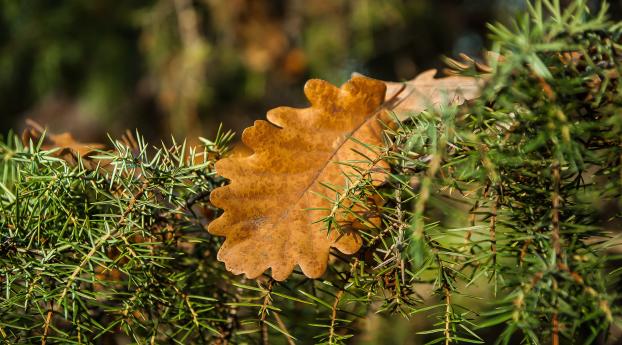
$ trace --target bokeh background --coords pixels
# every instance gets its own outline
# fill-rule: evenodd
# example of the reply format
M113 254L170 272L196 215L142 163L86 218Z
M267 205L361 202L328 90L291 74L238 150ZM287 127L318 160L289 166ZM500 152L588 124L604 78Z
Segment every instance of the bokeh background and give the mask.
M308 78L322 78L340 85L354 71L387 80L406 80L425 69L442 67L442 56L454 57L461 52L478 57L486 45L486 22L507 21L526 8L524 0L161 0L112 1L108 0L0 0L0 133L23 128L25 118L32 118L56 132L71 131L78 139L106 141L106 133L116 138L126 129L138 129L152 141L173 136L179 139L214 135L219 123L238 132L258 118L264 117L267 110L280 105L301 106L306 103L301 89ZM621 1L613 1L613 14L618 15Z

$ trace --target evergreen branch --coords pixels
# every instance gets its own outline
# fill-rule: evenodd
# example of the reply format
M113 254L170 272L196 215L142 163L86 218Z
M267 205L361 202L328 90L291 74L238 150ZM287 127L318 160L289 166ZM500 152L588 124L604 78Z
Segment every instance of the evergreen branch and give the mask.
M329 331L328 344L336 344L335 337L335 329L337 317L337 314L338 306L340 302L343 295L344 291L343 289L340 289L337 293L333 302L331 310L331 318Z

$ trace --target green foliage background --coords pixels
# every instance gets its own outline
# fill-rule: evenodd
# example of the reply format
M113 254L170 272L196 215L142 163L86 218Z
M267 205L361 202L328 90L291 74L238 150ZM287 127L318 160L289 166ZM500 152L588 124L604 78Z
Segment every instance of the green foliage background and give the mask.
M33 118L57 131L71 130L86 140L104 139L106 133L121 133L127 128L138 128L151 139L157 139L173 132L178 138L214 135L219 123L237 131L251 124L253 119L262 117L267 109L284 104L303 104L302 84L309 78L322 78L338 84L347 80L351 72L356 71L387 80L404 80L427 68L441 66L439 57L443 54L450 56L462 52L478 56L485 40L485 23L496 19L507 20L512 14L526 8L521 0L501 1L362 0L314 1L288 0L245 0L223 1L201 0L147 0L120 2L102 0L80 1L23 1L1 0L0 5L0 79L1 131L22 127L26 117Z

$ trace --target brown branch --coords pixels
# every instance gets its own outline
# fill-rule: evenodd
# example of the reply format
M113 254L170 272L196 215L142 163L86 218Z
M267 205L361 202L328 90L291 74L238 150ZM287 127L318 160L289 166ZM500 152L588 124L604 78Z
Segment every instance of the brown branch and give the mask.
M267 292L260 310L260 322L261 336L262 344L269 345L269 338L267 324L265 321L267 315L267 311L268 307L271 303L271 294L273 287L274 279L270 278L268 282Z
M469 220L470 226L475 226L476 221L476 217L475 213L479 208L481 206L480 203L481 199L483 199L487 198L490 186L490 182L488 183L487 183L482 194L481 198L477 199L472 207L469 211ZM472 232L470 229L465 236L467 240L470 239Z
M188 307L192 317L193 322L199 331L200 331L200 324L198 320L198 315L192 306L189 298L188 294L184 293L181 291L175 286L173 286L173 288L177 294L181 296L183 300Z
M82 345L81 338L82 340L81 329L82 328L80 323L80 319L78 319L77 322L77 335L78 345Z
M238 326L238 307L234 304L228 308L228 314L225 327L220 333L222 334L214 344L221 345L225 345L229 344L230 340L233 335L235 330ZM238 303L239 297L243 291L242 287L237 286L233 301Z
M451 322L451 295L450 290L446 287L443 288L443 289L445 297L446 308L445 313L445 327L444 331L445 339L445 345L449 345L451 338L450 326Z
M527 239L524 243L521 249L519 257L519 265L523 266L522 265L526 256L528 249L532 242L532 239Z
M335 337L335 326L336 322L338 305L343 295L344 291L343 289L340 289L336 295L335 297L335 301L332 306L331 319L331 323L330 327L329 334L328 344L334 344L333 338Z
M271 277L269 281L268 280L268 285L265 297L260 311L261 317L261 321L265 321L268 306L271 304L271 294L274 282L274 281Z
M49 328L51 323L53 312L53 305L49 311L48 311L44 324L44 332L43 332L41 344L44 345L46 345L49 332Z
M261 333L261 337L262 345L269 345L269 340L267 324L264 322L262 322L260 327Z
M551 197L552 207L551 221L552 223L551 242L555 252L556 259L560 259L561 253L560 224L560 217L559 213L560 205L560 166L559 162L555 161L552 166L553 192ZM559 345L559 324L557 311L552 314L552 345ZM555 279L553 282L555 287L557 286Z
M289 336L288 335L291 335L285 324L277 312L274 312L273 314L277 323L281 329L282 329L288 334L286 335L284 335L288 345L295 345L295 343L291 337Z
M496 232L497 212L499 201L499 196L497 196L492 206L489 230L491 244L490 245L491 252L492 258L493 270L496 271L497 254L496 241Z
M552 322L552 345L559 345L559 328L558 315L557 313L553 313Z
M561 254L560 224L560 217L559 213L561 197L560 196L560 167L559 162L554 162L552 168L553 182L552 205L552 228L551 239L552 245L555 251L556 256L559 258Z

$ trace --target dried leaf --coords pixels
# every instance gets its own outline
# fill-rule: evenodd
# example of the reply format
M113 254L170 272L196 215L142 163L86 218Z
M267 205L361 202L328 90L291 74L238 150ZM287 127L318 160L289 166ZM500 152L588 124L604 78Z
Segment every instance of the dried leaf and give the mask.
M434 78L437 71L433 69L423 72L411 80L403 83L397 82L385 82L387 86L386 99L391 100L397 105L391 108L395 113L400 121L407 119L411 115L416 114L428 109L448 104L461 104L465 101L477 98L484 83L484 79L462 76L450 76L442 78Z
M380 118L388 122L388 110L394 111L401 121L411 115L442 104L457 103L478 97L483 81L471 77L453 76L435 79L436 70L430 70L405 83L382 82L356 75L339 89L323 81L311 79L305 87L305 93L312 106L304 109L278 108L268 112L268 121L258 121L243 133L243 141L254 153L250 155L231 156L216 163L217 172L231 181L229 185L214 190L210 196L213 204L224 209L224 214L209 225L208 232L227 237L217 257L235 274L245 273L249 278L255 278L270 268L274 279L285 280L298 264L304 274L313 278L321 276L326 269L330 247L334 247L346 254L352 254L361 247L361 239L356 228L364 225L354 217L336 220L342 225L346 225L345 230L327 233L323 224L316 222L327 216L332 203L335 192L326 186L345 185L347 175L352 175L354 168L338 164L339 162L357 160L356 168L370 168L370 161L377 161L378 153L368 148L382 145ZM371 180L381 181L384 176L380 168ZM379 160L377 167L387 169L387 163ZM369 146L357 144L350 136ZM370 204L378 204L380 200L369 200ZM362 160L361 153L368 158L368 162Z
M355 169L337 162L358 160L354 165L360 168L374 168L361 157L361 153L373 160L379 155L349 137L373 146L382 146L382 125L377 118L387 115L382 106L386 88L382 82L362 77L355 77L340 88L320 80L309 80L305 86L305 93L311 104L310 108L298 109L283 107L274 109L267 113L268 121L257 121L243 132L242 141L255 152L250 156L225 158L216 163L217 172L231 181L229 185L214 190L211 195L212 204L224 209L224 214L209 225L208 232L227 237L218 254L218 259L225 262L227 268L235 274L245 273L249 278L255 278L271 267L273 278L284 281L298 264L306 276L314 278L321 276L326 269L331 246L346 254L354 253L361 247L361 238L355 229L344 229L327 233L322 224L315 222L327 215L333 203L322 196L333 197L336 193L322 183L345 185L347 175L355 174ZM381 180L384 174L378 170L371 179ZM375 165L380 170L388 165L381 161Z
M102 144L96 143L82 143L75 140L71 134L67 132L56 134L46 132L42 146L42 149L49 150L59 148L54 154L55 156L63 159L73 164L77 161L78 157L84 158L94 151L103 149L106 147ZM43 127L33 120L27 119L26 122L28 126L22 134L22 141L25 145L29 145L30 142L37 143L41 138L45 131Z

